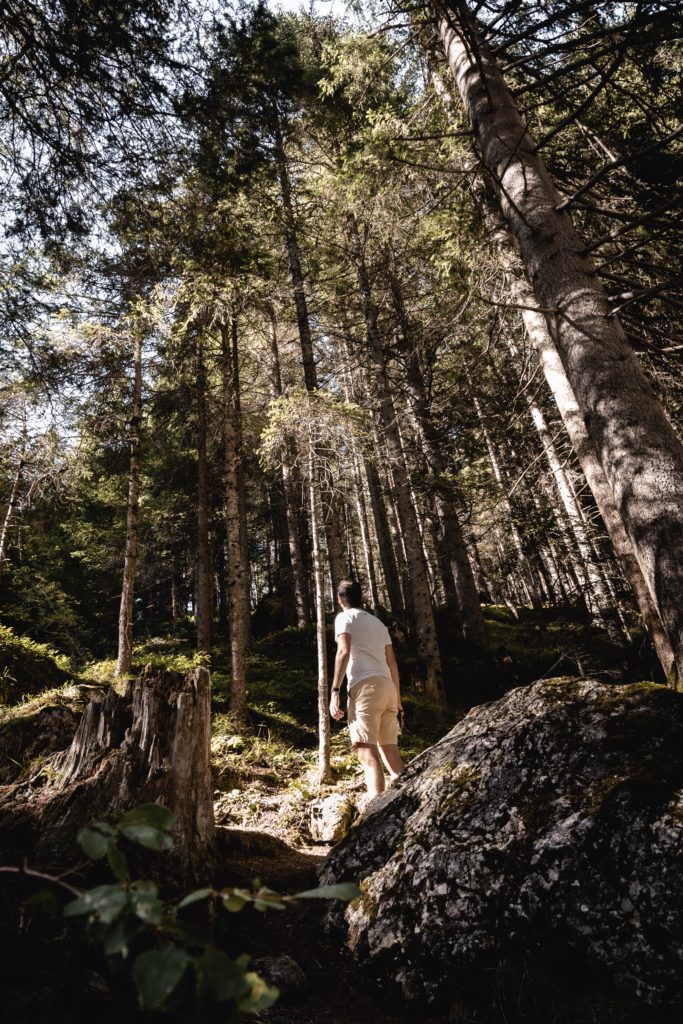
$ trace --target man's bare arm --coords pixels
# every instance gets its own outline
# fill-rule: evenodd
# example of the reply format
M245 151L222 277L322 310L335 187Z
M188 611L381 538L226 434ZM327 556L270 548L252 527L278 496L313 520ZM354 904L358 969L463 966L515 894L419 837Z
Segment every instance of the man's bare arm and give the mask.
M340 690L346 671L350 657L351 637L349 633L342 633L338 637L330 704L330 713L333 718L338 719L343 717L344 713L340 705Z
M392 644L387 644L385 647L385 656L397 693L398 707L400 711L402 708L400 689L400 684L398 668Z

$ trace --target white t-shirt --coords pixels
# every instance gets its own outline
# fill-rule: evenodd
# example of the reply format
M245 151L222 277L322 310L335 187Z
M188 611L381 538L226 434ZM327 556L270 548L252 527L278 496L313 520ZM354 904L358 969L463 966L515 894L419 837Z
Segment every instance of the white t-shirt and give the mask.
M335 640L343 633L350 634L351 639L349 660L346 673L349 690L364 679L373 676L385 677L391 680L391 674L386 658L385 647L392 643L388 630L376 616L357 608L350 608L339 613L335 620Z

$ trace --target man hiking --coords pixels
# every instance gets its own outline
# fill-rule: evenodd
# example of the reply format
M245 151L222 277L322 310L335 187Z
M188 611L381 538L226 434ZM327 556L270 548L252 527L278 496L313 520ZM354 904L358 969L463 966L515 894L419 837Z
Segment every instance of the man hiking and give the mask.
M359 583L347 578L338 586L338 602L342 610L335 618L335 634L337 649L330 705L331 716L338 721L345 715L340 705L340 692L345 673L348 687L348 722L351 741L363 768L368 796L373 797L385 790L385 777L379 753L393 779L404 767L398 746L399 716L403 715L398 669L389 632L378 618L362 609L362 595Z

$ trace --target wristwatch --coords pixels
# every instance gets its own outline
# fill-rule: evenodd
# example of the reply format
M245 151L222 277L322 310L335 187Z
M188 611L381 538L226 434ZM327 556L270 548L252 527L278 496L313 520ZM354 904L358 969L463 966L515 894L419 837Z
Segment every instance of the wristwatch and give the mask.
M340 692L341 687L332 687L332 692Z

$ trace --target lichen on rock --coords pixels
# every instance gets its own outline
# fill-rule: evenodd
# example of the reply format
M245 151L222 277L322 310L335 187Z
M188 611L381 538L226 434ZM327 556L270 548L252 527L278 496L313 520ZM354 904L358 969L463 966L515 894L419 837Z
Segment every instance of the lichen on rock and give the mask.
M474 709L448 735L410 764L396 786L370 804L362 821L326 859L321 878L323 885L348 880L361 882L362 896L347 907L335 905L330 912L330 924L345 931L347 944L373 974L399 984L406 999L436 1003L453 998L463 980L504 962L529 962L545 948L563 949L602 969L629 995L657 1006L673 1001L679 988L683 926L683 756L683 696L656 685L612 686L594 680L545 680L513 690L500 700Z
M310 830L313 840L317 842L334 843L342 839L348 832L351 824L354 808L348 797L344 794L333 794L313 802L310 807Z

